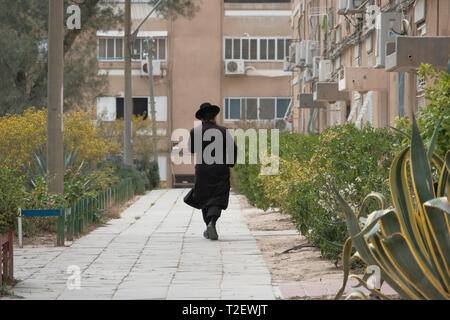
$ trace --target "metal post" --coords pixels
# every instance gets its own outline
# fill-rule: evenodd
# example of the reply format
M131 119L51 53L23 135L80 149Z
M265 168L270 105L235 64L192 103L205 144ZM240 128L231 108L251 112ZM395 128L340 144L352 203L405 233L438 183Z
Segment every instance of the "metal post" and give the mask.
M13 251L13 246L14 238L13 231L10 231L8 234L8 274L9 282L12 283L14 279L14 267L13 262L14 258Z
M23 248L23 243L22 226L22 212L21 208L19 208L18 223L18 243L20 248Z
M157 164L157 131L156 116L155 103L154 90L153 67L153 52L151 44L152 38L148 38L146 42L147 42L147 47L148 51L147 58L148 69L149 81L150 105L151 109L152 129L152 149L153 161Z

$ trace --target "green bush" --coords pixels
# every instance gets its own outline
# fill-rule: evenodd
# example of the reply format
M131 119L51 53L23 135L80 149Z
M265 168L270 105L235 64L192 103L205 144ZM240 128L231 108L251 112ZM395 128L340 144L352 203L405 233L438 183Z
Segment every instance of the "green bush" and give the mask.
M121 164L117 166L117 174L121 181L122 180L127 178L131 178L133 183L134 189L134 193L137 195L141 195L145 194L146 189L145 186L145 182L143 178L140 174L139 171L132 167L127 166L123 166Z
M157 162L151 161L150 161L148 157L144 157L143 159L138 161L136 167L136 168L139 172L145 183L145 187L147 190L151 190L159 186L159 182L160 184L159 170Z
M315 201L311 204L312 208L311 215L315 218L310 221L310 240L314 243L318 243L325 257L338 257L341 251L338 247L334 246L329 242L336 242L343 244L347 236L347 232L344 220L336 219L337 208L334 199L331 195L329 187L333 184L354 208L357 208L367 194L372 190L377 190L383 194L389 194L388 176L390 164L400 144L399 139L390 131L386 129L377 129L367 126L360 130L350 124L342 126L338 126L324 130L320 136L318 144L310 163L314 167L317 174L314 181L317 191ZM390 198L386 199L390 204Z
M18 209L22 205L25 192L23 185L24 177L18 174L19 170L4 163L0 167L0 233L4 233L11 230L14 230Z
M306 136L294 133L284 132L280 134L279 174L274 176L260 176L260 165L236 165L233 171L233 181L237 181L239 191L246 196L251 204L265 210L270 207L279 208L280 212L291 215L298 229L308 240L321 249L323 257L337 259L341 252L340 246L348 235L344 220L336 216L337 209L335 202L328 189L331 184L335 185L355 208L370 190L388 191L388 166L400 143L399 138L387 129L374 129L368 126L360 130L349 124L326 129L319 135Z
M160 183L159 168L157 163L156 162L151 162L147 171L147 176L150 184L149 189L153 189L157 187L158 187L159 183Z
M434 70L429 64L423 64L418 71L420 76L429 83L425 88L425 97L428 102L427 106L422 108L418 111L416 116L420 133L426 145L430 143L431 138L436 127L438 127L434 152L443 157L450 147L450 74L444 71L438 72ZM409 119L401 118L396 118L396 128L400 129L407 133L411 134L412 123ZM403 142L403 147L409 147L410 140L404 137ZM439 121L440 125L438 126Z

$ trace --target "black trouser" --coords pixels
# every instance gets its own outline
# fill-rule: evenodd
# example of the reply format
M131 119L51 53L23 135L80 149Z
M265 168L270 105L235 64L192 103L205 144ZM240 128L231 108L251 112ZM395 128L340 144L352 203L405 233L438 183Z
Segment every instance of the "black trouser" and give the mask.
M215 219L216 222L220 217L221 215L221 208L216 206L211 206L202 210L203 218L206 225L208 225L211 220L214 219Z

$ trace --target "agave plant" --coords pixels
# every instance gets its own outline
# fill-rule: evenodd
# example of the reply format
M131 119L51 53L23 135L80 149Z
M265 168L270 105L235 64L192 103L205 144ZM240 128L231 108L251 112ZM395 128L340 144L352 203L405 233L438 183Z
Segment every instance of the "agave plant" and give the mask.
M398 154L393 161L390 170L389 182L394 207L386 208L384 197L378 193L371 193L364 200L359 212L355 213L334 187L337 201L345 214L347 227L350 237L346 240L343 250L343 260L344 278L343 285L337 294L336 299L341 298L348 280L351 260L357 257L361 259L369 266L378 266L382 280L386 282L404 299L450 299L450 238L449 234L450 194L450 149L446 155L444 160L432 152L433 138L427 153L416 122L413 117L413 127L411 139L411 145ZM358 281L358 286L363 286L379 298L390 299L378 289L368 284L369 274L367 269L363 277L350 276ZM365 217L365 212L368 202L375 200L379 203L380 209ZM440 173L438 184L433 184L431 162ZM366 298L359 290L355 295ZM353 247L357 252L352 256Z
M47 173L47 156L45 152L41 148L36 154L35 152L32 163L32 168L29 172L31 186L36 187L36 177L38 176L42 177L46 177ZM85 168L85 164L84 160L76 167L75 167L77 163L79 151L75 149L68 153L64 148L64 169L65 171L70 168L74 169L76 174L81 173Z

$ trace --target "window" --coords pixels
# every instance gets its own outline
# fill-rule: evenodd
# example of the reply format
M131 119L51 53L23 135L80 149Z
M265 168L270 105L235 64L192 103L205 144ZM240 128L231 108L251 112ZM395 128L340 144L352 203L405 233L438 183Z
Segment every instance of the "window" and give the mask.
M285 99L281 98L280 98L278 99L277 100L277 108L276 106L277 118L280 119L281 119L285 117L290 103L290 99L286 98Z
M233 120L265 120L284 119L287 113L291 98L255 98L225 98L225 107L224 120L232 121Z
M265 99L260 99L260 119L265 120L269 120L274 119L275 115L275 99L271 99L263 98Z
M133 98L133 115L136 116L141 116L145 115L143 120L147 119L148 115L148 98ZM124 98L117 98L116 103L116 119L123 119L124 117Z
M225 118L229 120L239 120L241 117L241 99L235 99L231 98L233 99L226 99L225 108Z
M246 101L246 119L251 120L257 120L258 118L258 99L254 99L250 98L249 99L245 99Z
M155 60L166 61L166 38L154 38L151 44L153 55L153 59ZM133 50L134 51L133 60L142 60L146 59L145 53L148 51L147 39L136 39L135 46Z
M244 37L246 38L224 38L224 55L225 59L238 59L254 61L283 61L290 51L288 50L291 40L285 37L259 38Z
M97 117L103 121L113 121L117 119L122 119L124 116L124 98L110 97L98 97L97 102ZM155 100L156 122L167 122L167 96L156 96ZM144 113L147 115L151 115L151 108L149 104L149 99L147 97L133 98L133 115L143 115Z
M98 41L98 56L99 60L103 61L114 60L124 60L124 44L122 38L100 38ZM166 61L167 55L167 51L166 38L155 38L152 43L153 59L161 61ZM144 60L145 58L144 53L148 51L146 39L137 39L133 45L132 60Z
M123 45L123 39L117 39L112 38L108 39L99 39L98 42L98 56L99 60L122 60L124 56Z

